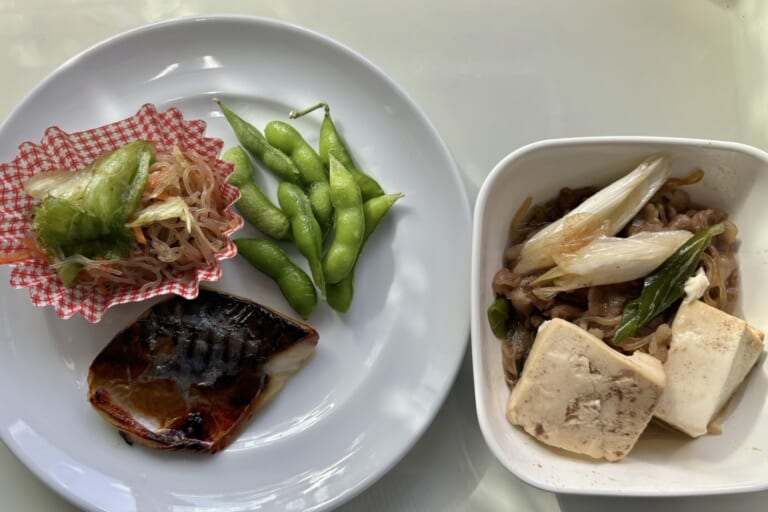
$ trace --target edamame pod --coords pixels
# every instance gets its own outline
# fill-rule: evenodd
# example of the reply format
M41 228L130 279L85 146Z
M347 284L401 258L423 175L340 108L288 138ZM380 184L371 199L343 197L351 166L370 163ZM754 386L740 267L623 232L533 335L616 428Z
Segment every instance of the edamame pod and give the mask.
M287 123L280 121L271 121L265 128L264 133L268 142L291 158L300 172L302 185L308 195L314 216L320 225L324 241L330 229L332 222L333 208L330 199L329 179L325 167L316 152L303 138L297 130Z
M335 212L335 228L334 237L323 259L323 266L326 282L331 283L338 283L351 271L355 263L362 244L365 231L365 223L361 193L358 185L351 173L331 154L330 159L330 177L331 199Z
M275 281L291 307L305 320L309 318L317 303L317 297L315 287L308 275L290 259L284 251L272 241L264 239L255 239L241 238L234 241L238 249L238 253L244 257L249 263Z
M300 173L302 182L305 187L317 182L328 182L328 176L325 166L317 153L303 138L299 132L289 124L282 121L272 121L265 126L264 134L268 143L282 152L292 159Z
M248 154L239 145L226 150L221 159L235 164L235 172L228 178L228 182L240 190L241 196L235 205L240 214L251 224L264 234L278 240L291 240L291 226L287 216L275 205L268 198L253 179L253 168Z
M363 205L363 209L365 220L365 229L363 245L392 207L404 194L400 193L396 193L376 197L368 200ZM354 277L355 267L339 283L328 284L326 290L326 299L329 305L335 310L341 312L346 312L351 305L354 293Z
M335 127L328 110L325 115L321 128L319 147L321 160L328 165L330 165L330 157L332 156L338 159L344 166L354 177L361 191L362 196L364 200L383 195L384 191L375 179L358 169L354 164L349 153Z
M214 98L233 130L241 145L281 180L297 183L302 179L300 173L293 161L286 155L269 144L264 136L259 130L232 111L219 100Z
M322 240L325 240L333 223L333 218L334 212L331 197L330 186L328 182L317 182L310 185L308 195L313 213L320 226L322 235Z
M347 148L338 132L330 114L330 106L326 103L322 102L301 111L294 111L290 113L290 118L296 118L322 107L324 111L324 116L321 128L319 144L319 156L325 166L330 168L330 155L334 156L353 175L359 186L364 201L384 194L383 190L377 181L356 167Z
M404 197L404 193L393 193L370 199L363 204L363 209L365 220L365 229L363 242L364 244L392 207L400 198Z
M282 182L278 189L278 201L283 211L287 216L291 224L293 239L297 247L309 264L314 282L320 291L322 296L325 297L325 281L321 256L322 252L322 235L320 227L312 212L309 200L299 186L288 182Z

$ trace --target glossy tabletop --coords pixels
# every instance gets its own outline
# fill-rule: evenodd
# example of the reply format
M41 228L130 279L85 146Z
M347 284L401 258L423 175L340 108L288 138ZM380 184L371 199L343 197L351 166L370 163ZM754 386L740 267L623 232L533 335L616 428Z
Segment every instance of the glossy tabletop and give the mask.
M492 166L509 152L529 142L545 138L593 135L663 135L731 140L768 148L768 36L768 5L758 0L599 1L523 0L357 2L352 0L302 1L104 0L0 0L0 73L2 88L0 115L3 119L36 83L68 59L98 41L137 26L174 17L216 13L237 13L281 19L323 33L363 54L404 87L435 124L461 169L471 201ZM343 506L342 510L591 511L644 511L650 506L673 511L765 510L768 492L700 498L642 499L557 496L528 486L507 472L488 451L477 424L468 351L453 388L431 426L408 454L378 482ZM39 482L5 447L0 447L0 510L66 511L76 509Z

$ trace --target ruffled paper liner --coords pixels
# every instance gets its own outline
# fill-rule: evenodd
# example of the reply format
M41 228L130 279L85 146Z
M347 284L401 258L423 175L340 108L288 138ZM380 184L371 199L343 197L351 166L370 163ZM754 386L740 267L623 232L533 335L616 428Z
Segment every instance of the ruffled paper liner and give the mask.
M211 164L220 187L220 193L226 204L224 214L232 223L232 228L224 234L227 241L226 246L216 256L216 263L211 267L197 269L195 277L183 282L169 281L143 288L124 286L108 291L102 287L82 284L71 287L64 286L56 273L44 260L32 258L13 263L9 283L15 288L27 288L34 306L53 306L60 318L68 318L78 313L91 322L98 322L109 308L115 305L146 300L160 295L175 294L190 299L197 297L200 281L217 281L221 275L220 261L235 257L237 250L229 236L243 225L243 219L232 211L231 206L239 197L239 191L225 181L234 170L233 164L217 159L224 145L222 140L204 136L206 123L201 120L186 121L178 109L172 108L159 113L152 104L145 104L131 117L106 125L85 131L68 133L56 126L48 128L39 144L28 142L22 143L14 160L0 165L0 255L17 253L26 249L25 240L31 237L31 222L34 200L23 191L23 183L35 174L64 168L74 170L82 169L104 152L113 150L135 140L148 140L153 142L158 153L170 151L175 144L195 151Z

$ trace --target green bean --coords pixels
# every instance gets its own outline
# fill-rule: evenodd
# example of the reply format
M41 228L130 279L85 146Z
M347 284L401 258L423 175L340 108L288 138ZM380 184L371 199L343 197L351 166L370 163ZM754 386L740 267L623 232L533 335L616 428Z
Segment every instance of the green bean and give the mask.
M348 150L336 128L330 114L330 106L326 103L322 102L303 110L290 112L289 117L294 118L300 117L321 107L324 107L324 118L321 127L319 146L319 155L325 166L330 168L330 155L334 156L353 175L359 186L364 201L384 194L383 190L376 180L357 168L354 163Z
M278 240L291 240L291 225L286 215L275 205L269 199L254 180L251 161L247 153L239 146L234 146L226 151L221 158L235 165L235 172L228 178L228 182L240 190L241 196L235 205L241 215L251 224L264 234Z
M269 144L264 136L259 130L232 111L219 100L214 98L233 130L240 144L259 161L281 180L297 183L302 179L300 173L293 161L286 155Z
M317 303L317 296L314 285L309 277L302 269L292 262L285 252L274 242L264 239L255 239L241 238L234 241L238 249L238 253L256 268L275 281L291 307L305 319L309 318Z
M360 189L352 175L336 158L331 155L330 166L330 177L331 199L335 212L335 230L334 237L323 259L323 266L326 282L331 283L338 283L352 270L362 245L365 229L365 221Z
M312 212L309 200L299 186L288 182L282 182L278 188L278 202L291 223L293 239L297 247L309 264L315 285L320 289L321 295L325 298L325 281L321 256L322 252L322 235L320 227Z
M265 126L264 134L269 144L281 151L292 159L300 173L302 182L305 187L317 182L328 182L328 176L324 165L319 156L311 146L306 142L298 131L287 123L280 121L272 121Z
M363 241L363 246L390 209L404 194L396 193L376 197L368 200L363 205L363 209L365 220L365 229ZM335 310L341 312L346 312L351 305L354 293L354 275L356 264L355 266L340 282L332 284L328 284L326 290L326 299L329 305ZM360 253L362 255L362 246Z

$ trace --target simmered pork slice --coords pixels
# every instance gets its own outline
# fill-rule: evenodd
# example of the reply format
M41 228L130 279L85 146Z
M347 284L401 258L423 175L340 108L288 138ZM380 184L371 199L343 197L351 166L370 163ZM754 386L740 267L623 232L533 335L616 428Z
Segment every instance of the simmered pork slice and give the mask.
M94 408L131 440L159 449L188 449L215 452L225 447L241 432L254 414L268 402L303 365L314 352L319 336L313 328L256 303L202 289L194 301L176 297L152 306L132 324L117 334L91 364L89 375L89 399Z

